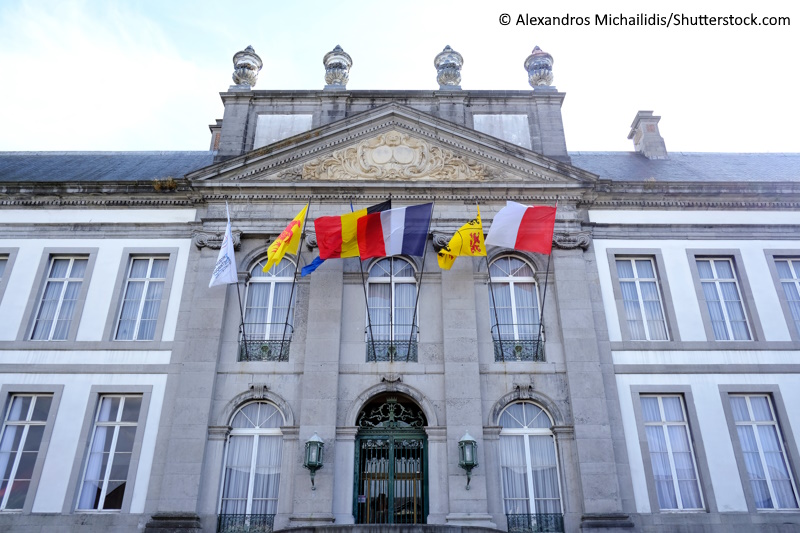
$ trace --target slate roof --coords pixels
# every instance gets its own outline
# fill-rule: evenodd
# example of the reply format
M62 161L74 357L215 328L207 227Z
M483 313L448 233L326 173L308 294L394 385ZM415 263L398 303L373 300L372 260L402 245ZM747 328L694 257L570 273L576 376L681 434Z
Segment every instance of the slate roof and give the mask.
M682 181L693 182L738 182L800 181L800 153L669 153L666 160L650 160L640 154L633 152L570 152L571 164L595 174L602 178L614 181L647 181L653 178L657 181L674 182Z
M640 182L650 180L672 182L800 181L800 153L670 153L667 160L650 160L635 152L570 152L572 165L594 173L604 180ZM0 152L0 182L150 181L171 176L176 178L212 164L214 153L209 151L169 151L165 152Z
M209 151L127 152L77 152L0 152L0 181L9 182L66 182L89 181L99 182L122 181L149 181L171 177L179 178L192 171L212 164L214 153Z

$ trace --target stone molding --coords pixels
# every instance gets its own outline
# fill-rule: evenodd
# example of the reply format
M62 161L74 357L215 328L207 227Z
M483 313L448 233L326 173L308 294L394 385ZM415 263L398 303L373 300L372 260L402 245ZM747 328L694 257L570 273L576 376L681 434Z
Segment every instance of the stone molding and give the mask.
M224 236L224 232L213 233L200 231L195 231L192 235L192 243L199 249L206 247L213 249L220 249ZM238 230L232 230L231 234L235 251L241 248L241 239L242 231Z
M230 426L208 426L208 440L215 440L220 441L220 440L224 441L228 436L230 434L231 428Z
M586 251L591 243L591 239L592 235L591 231L578 231L580 232L560 233L555 233L553 237L553 242L555 246L561 249L571 249L580 248Z
M315 159L303 165L302 179L319 180L349 181L359 179L370 179L392 181L413 181L423 179L432 179L444 181L484 181L503 176L502 172L472 159L462 157L451 151L395 129L390 130L360 142L356 145L337 150L327 156Z

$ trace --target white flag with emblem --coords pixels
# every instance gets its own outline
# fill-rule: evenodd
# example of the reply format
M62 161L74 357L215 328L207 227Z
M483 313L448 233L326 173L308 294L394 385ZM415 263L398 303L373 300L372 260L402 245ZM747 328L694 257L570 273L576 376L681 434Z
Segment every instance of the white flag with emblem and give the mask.
M217 261L208 287L224 284L238 283L238 276L236 266L233 241L231 231L231 225L227 202L226 204L227 225Z

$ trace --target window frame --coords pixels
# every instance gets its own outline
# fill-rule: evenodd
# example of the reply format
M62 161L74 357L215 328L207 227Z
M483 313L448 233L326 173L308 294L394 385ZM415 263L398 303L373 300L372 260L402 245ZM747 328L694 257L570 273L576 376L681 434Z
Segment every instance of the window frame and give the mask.
M606 250L619 326L622 341L626 343L635 343L645 349L652 349L655 343L659 343L660 346L669 343L676 343L681 341L676 312L672 301L669 281L661 249L632 249L610 248ZM653 263L668 339L664 340L632 340L630 328L626 326L624 300L616 266L616 259L650 259Z
M542 304L537 277L538 270L533 262L516 254L502 253L491 258L488 264L487 274L490 281L489 296L490 329L496 318L495 312L496 308L494 289L494 283L509 284L509 294L510 292L512 323L514 335L514 339L502 339L502 342L512 342L520 340L520 334L518 330L518 326L516 298L513 289L514 283L529 283L533 284L536 298L536 309L539 316L538 329L538 333L540 342L545 342L545 332L542 326ZM530 268L533 273L530 277L525 276L493 277L491 271L492 266L498 261L508 258L515 259L522 262ZM500 328L498 324L497 336L500 336Z
M217 505L217 515L222 515L223 503L225 496L225 482L231 436L253 436L253 445L251 453L251 463L249 473L246 508L252 509L254 486L254 477L253 473L256 467L256 454L258 439L263 436L268 437L280 437L281 457L280 468L283 464L284 458L284 428L287 424L286 415L279 405L267 399L256 399L241 404L233 413L228 422L230 428L225 438L219 493ZM238 413L250 404L264 403L273 406L281 417L282 424L274 428L232 428L230 425ZM280 499L281 483L279 480L275 498L276 515ZM283 473L279 467L279 476ZM253 513L243 513L249 516Z
M796 513L800 512L800 487L798 483L798 448L778 386L764 385L719 385L722 404L729 430L732 445L747 506L750 513L780 513L785 512ZM766 396L770 402L775 420L773 421L778 430L782 447L798 504L798 508L768 508L762 509L757 507L737 429L737 423L734 418L730 400L731 396ZM758 455L763 460L762 453Z
M647 487L647 496L651 513L670 514L701 513L713 513L718 511L709 468L700 424L697 415L691 386L661 385L647 385L645 386L631 386L631 398L642 461L642 469ZM686 418L685 422L688 427L690 443L692 448L699 488L705 508L679 510L669 509L662 510L659 505L654 474L650 462L649 446L645 429L645 423L640 400L641 396L680 396L683 401L684 414Z
M167 312L170 305L170 301L179 248L124 248L121 255L121 259L114 289L110 308L113 312L109 312L104 331L103 338L113 343L134 343L137 347L146 347L148 343L154 345L162 344ZM116 336L124 300L124 292L127 286L128 274L133 259L144 257L152 258L157 257L169 259L164 280L164 285L153 340L117 340Z
M764 334L760 322L752 292L740 251L736 249L687 249L686 252L689 259L689 266L695 288L699 309L706 335L706 342L715 343L732 349L740 347L744 349L750 349L754 347L753 343L764 339ZM697 260L729 260L731 263L742 305L751 338L747 340L717 340L715 336L697 265ZM730 326L726 320L726 328Z
M13 269L13 266L17 256L18 248L0 248L0 257L5 257L7 261L2 276L0 279L0 304L2 303L5 290L8 285L10 276Z
M254 262L252 267L248 270L249 276L245 287L244 306L244 323L246 327L249 323L246 319L248 314L251 284L270 284L270 294L267 311L267 325L274 324L279 324L279 322L271 322L272 314L274 310L275 294L275 285L279 283L293 283L297 265L295 258L286 255L281 260L281 264L285 261L291 264L295 269L292 276L279 277L275 276L271 277L266 276L260 277L256 277L252 276L252 272L256 269L261 268L266 264L268 258L265 256L260 258ZM286 328L286 335L291 339L294 320L295 305L297 296L297 291L293 292L289 306L289 313L288 328ZM273 335L269 330L271 328L265 328L265 331L257 338L252 338L250 332L246 333L248 341L253 340L274 340ZM276 333L274 334L279 340L282 336ZM278 265L273 265L270 271ZM265 281L253 281L262 279ZM285 319L281 323L286 323Z
M9 514L18 513L27 514L31 513L51 439L56 418L63 391L64 385L21 385L5 384L0 387L0 398L3 398L2 406L3 417L2 426L5 426L5 418L14 396L21 395L29 395L52 396L51 404L38 452L24 504L22 509L8 510L1 510L0 514ZM4 428L0 427L0 435Z
M530 450L530 436L549 436L552 440L553 448L555 457L556 477L558 481L559 500L560 514L565 514L565 498L558 443L553 428L555 424L553 417L544 406L532 400L526 399L521 399L510 402L503 407L497 415L496 423L499 428L498 439L502 439L503 436L522 436L523 438L528 496L528 514L535 515L536 494L534 489ZM501 425L500 421L503 415L512 405L528 403L540 409L549 420L550 428L507 428ZM497 464L499 468L498 477L501 486L500 497L500 504L504 515L518 513L508 513L506 509L506 498L503 479L501 452L502 446L498 441L498 449Z
M795 342L800 341L800 323L796 323L792 314L788 299L782 286L782 281L777 270L776 261L783 260L800 260L800 250L764 250L768 266L785 319L791 340ZM800 290L800 278L794 280L799 292ZM795 272L800 276L800 271Z
M109 386L93 385L88 396L87 405L78 443L84 443L78 447L70 476L67 493L62 511L63 514L122 513L130 513L131 504L135 490L143 440L148 418L153 386ZM91 445L94 434L95 422L100 405L100 399L105 396L119 396L121 395L139 395L142 399L128 472L125 492L120 509L99 510L95 509L78 509L79 499L91 449Z
M420 281L418 277L418 271L416 263L412 260L403 256L388 256L377 259L369 265L367 272L366 291L369 299L370 286L390 284L389 326L390 330L389 339L375 338L374 341L408 342L408 338L404 334L402 338L396 338L395 327L395 289L397 284L412 284L407 280L412 280L415 287L415 302L419 299ZM399 278L393 275L395 260L406 262L414 272L413 277L405 277ZM390 260L390 266L392 275L384 277L372 277L372 270L383 260ZM379 326L386 326L386 324L377 324L371 320L369 307L367 308L365 319L365 342L369 344L371 333L369 329L371 324L372 328ZM419 309L415 308L415 315L411 317L416 329L413 333L412 342L419 342L419 322L418 317Z
M23 316L27 317L22 321L17 337L17 341L28 343L60 343L75 342L79 328L97 257L99 248L63 248L44 248L41 257L34 279L38 280L30 294ZM36 316L47 284L51 260L57 257L68 257L72 258L87 257L87 264L84 274L80 291L76 301L67 338L62 340L36 340L31 338L36 320Z

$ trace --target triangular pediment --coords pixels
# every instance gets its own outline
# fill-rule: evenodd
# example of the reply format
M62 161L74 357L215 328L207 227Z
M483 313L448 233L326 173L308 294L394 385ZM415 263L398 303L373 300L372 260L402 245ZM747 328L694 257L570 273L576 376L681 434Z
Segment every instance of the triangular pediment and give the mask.
M289 138L194 172L186 176L194 182L223 182L287 184L298 181L308 182L377 184L399 182L461 183L468 184L513 184L577 186L595 182L596 176L568 164L545 157L532 151L398 104L388 104Z

